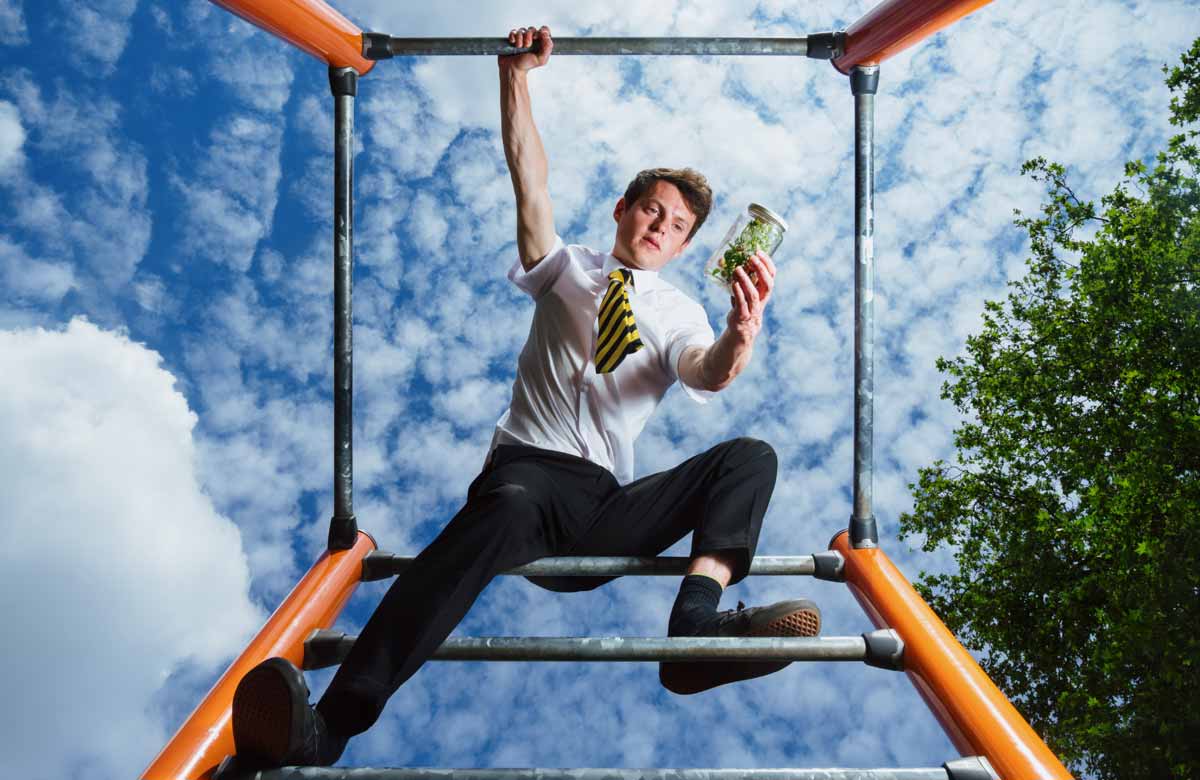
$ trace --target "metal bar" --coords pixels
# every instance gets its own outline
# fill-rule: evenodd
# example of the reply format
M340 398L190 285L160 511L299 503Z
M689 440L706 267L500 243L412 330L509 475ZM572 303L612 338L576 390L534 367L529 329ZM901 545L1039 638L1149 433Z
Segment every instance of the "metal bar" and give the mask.
M280 656L300 666L305 655L305 642L315 629L326 628L334 622L360 581L361 561L376 546L368 534L359 533L353 548L347 551L323 554L279 606L242 653L230 666L141 776L143 780L195 780L208 776L222 758L235 750L231 724L232 701L236 686L248 671L266 658Z
M353 243L353 160L354 104L357 76L352 68L330 68L329 77L335 104L334 210L334 382L334 511L328 538L329 549L344 549L352 545L357 533L352 497L353 459L352 433L353 429L353 348L352 325Z
M873 309L874 289L874 166L873 111L878 79L878 67L855 67L850 76L855 110L855 296L854 444L853 511L850 523L851 538L855 547L875 547L878 541L877 525L873 513L873 367L874 325Z
M866 661L868 654L868 642L864 636L844 637L784 638L702 637L670 638L586 637L450 637L433 655L432 660L449 661L576 662L697 661L731 660L751 661ZM332 630L315 631L305 644L305 658L303 668L308 670L337 665L347 656L357 637Z
M584 637L482 637L449 639L432 657L439 661L596 661L619 662L646 661L704 661L727 660L754 661L865 661L867 651L865 639L859 637L773 638L709 637L660 638Z
M508 570L503 574L517 576L677 576L685 573L690 561L689 557L626 557L622 556L584 557L563 556L546 558ZM823 552L816 555L790 556L757 556L752 560L749 575L761 576L813 575L817 573L817 557L832 568L838 565L833 553ZM377 551L364 560L364 580L375 580L397 575L410 565L414 558Z
M322 0L287 0L283 2L265 2L261 0L212 0L218 5L275 36L297 47L333 67L354 67L360 75L367 72L376 64L362 55L361 30Z
M735 55L808 56L808 37L782 38L747 38L627 37L565 37L554 39L553 55ZM400 38L374 33L363 33L364 57L375 59L397 56L450 56L507 55L529 52L529 48L512 47L505 38Z
M1068 780L1072 776L889 559L881 549L852 549L847 532L840 532L829 546L845 555L845 577L850 589L876 626L892 628L904 643L904 670L961 755L983 757L1001 778L1037 778L1041 780Z
M843 54L836 56L833 63L840 72L847 74L857 65L876 65L926 38L992 0L885 0L847 28Z
M945 768L857 769L828 768L746 769L630 769L626 768L568 769L550 768L506 769L358 768L351 770L342 768L290 767L285 769L264 770L231 776L229 780L242 777L258 780L397 780L948 780L949 775Z

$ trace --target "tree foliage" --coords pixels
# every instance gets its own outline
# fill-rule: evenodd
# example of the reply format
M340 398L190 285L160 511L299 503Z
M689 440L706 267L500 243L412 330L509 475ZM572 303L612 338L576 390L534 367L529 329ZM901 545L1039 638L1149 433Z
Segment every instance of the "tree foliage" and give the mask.
M1200 777L1200 412L1200 233L1195 122L1200 114L1200 38L1167 75L1172 123L1181 129L1153 164L1128 163L1121 183L1097 205L1075 197L1063 166L1036 158L1022 170L1047 186L1047 200L1038 216L1015 220L1029 234L1032 251L1025 277L1011 285L1006 301L986 303L981 332L968 339L964 356L937 362L948 378L941 391L967 418L955 432L956 462L939 461L919 472L913 511L901 517L901 536L920 540L927 552L948 544L954 551L958 572L923 576L917 586L964 644L983 653L985 669L1068 765L1103 778Z

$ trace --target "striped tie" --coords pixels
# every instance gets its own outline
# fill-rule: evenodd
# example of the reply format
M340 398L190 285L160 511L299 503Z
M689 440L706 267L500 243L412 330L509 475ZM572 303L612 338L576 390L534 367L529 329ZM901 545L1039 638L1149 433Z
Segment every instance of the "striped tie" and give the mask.
M625 285L632 280L632 272L626 269L616 269L609 276L610 282L599 311L597 344L595 362L597 373L610 373L628 356L644 347L637 330Z

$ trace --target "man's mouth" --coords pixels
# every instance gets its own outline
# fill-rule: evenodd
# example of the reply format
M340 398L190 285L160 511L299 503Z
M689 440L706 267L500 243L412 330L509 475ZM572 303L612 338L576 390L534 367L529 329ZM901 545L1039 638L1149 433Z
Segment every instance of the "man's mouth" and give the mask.
M644 237L643 241L651 245L657 250L662 250L658 243L649 237Z

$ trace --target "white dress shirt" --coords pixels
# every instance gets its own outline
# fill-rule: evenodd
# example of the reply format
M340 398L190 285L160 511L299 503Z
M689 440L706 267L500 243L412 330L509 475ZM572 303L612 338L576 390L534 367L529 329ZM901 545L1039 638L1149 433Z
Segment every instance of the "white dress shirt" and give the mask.
M678 360L687 346L709 347L715 339L704 308L652 271L632 269L633 283L626 286L643 349L626 357L613 372L598 375L594 364L599 306L609 284L608 273L625 266L612 255L577 245L566 246L557 235L553 250L527 273L518 257L507 277L536 301L529 335L521 352L510 405L497 423L488 455L500 444L522 444L578 455L610 470L622 486L632 480L634 460L633 443L667 390L678 378ZM689 397L704 404L711 392L692 388L680 381Z

